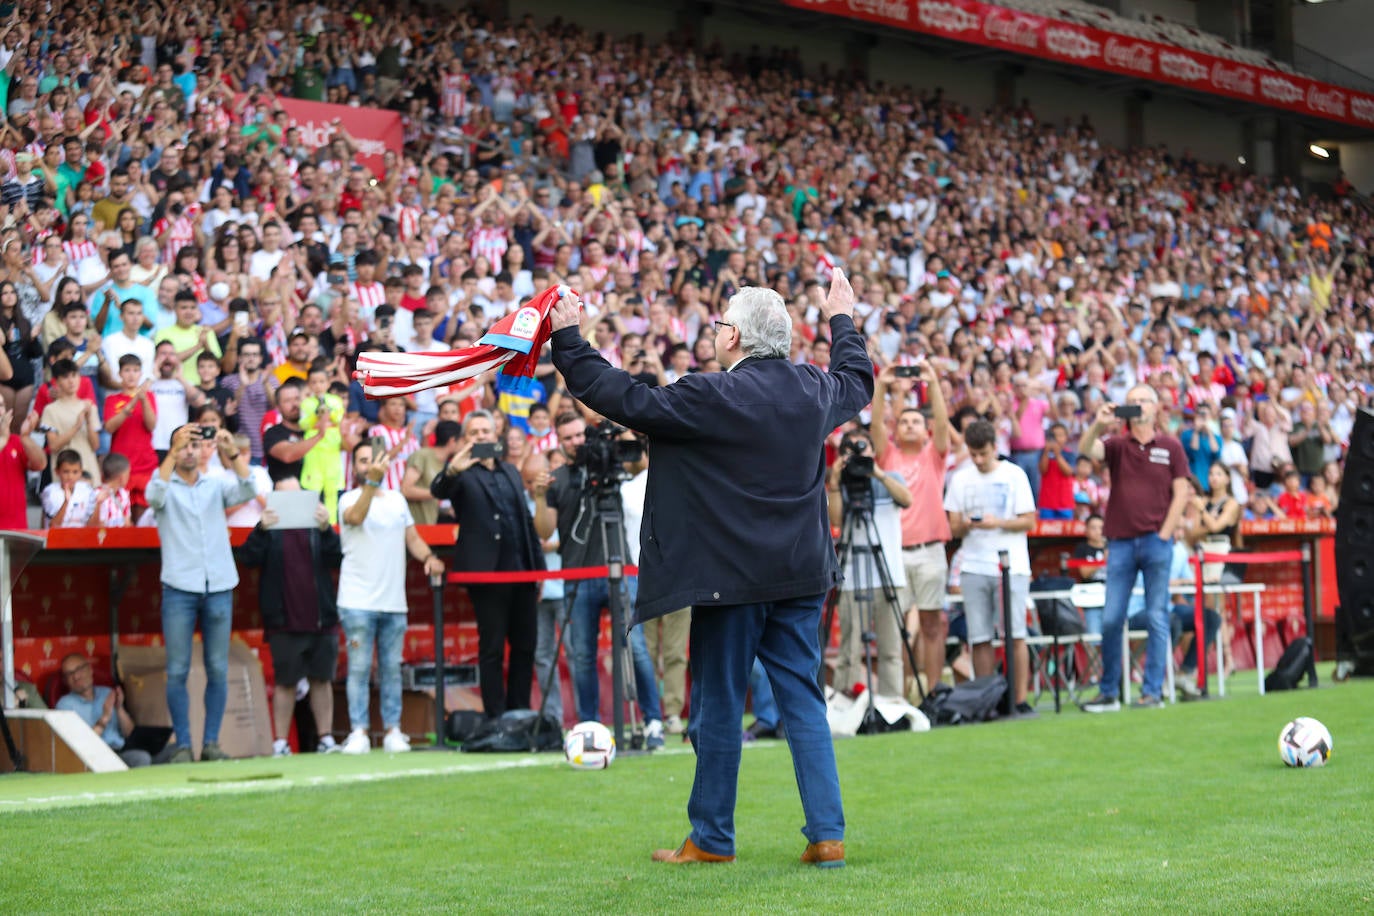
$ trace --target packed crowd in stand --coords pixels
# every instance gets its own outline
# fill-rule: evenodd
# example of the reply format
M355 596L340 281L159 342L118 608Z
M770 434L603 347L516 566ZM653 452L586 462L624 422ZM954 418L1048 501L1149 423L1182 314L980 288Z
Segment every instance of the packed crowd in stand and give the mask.
M455 424L477 408L491 409L511 463L546 454L548 471L563 463L559 417L578 411L546 355L533 396L494 374L398 400L367 401L352 374L359 352L460 349L537 291L558 282L582 291L586 336L606 359L652 385L719 369L713 323L741 287L768 286L783 294L794 321L790 359L827 366L830 344L814 291L844 266L891 427L905 406L928 406L927 362L952 419L947 468L968 463L960 432L978 417L994 424L997 451L1026 471L1041 519L1083 519L1102 513L1112 481L1076 446L1098 409L1143 382L1158 392L1160 426L1183 441L1201 514L1221 486L1251 518L1331 516L1355 411L1371 401L1372 217L1362 204L1195 159L1186 149L1112 149L1087 122L1044 124L1031 105L975 111L935 89L866 84L780 51L737 53L589 34L576 26L334 6L116 2L97 8L55 1L45 8L14 6L0 25L0 328L5 341L1 363L0 528L29 528L27 505L40 502L43 526L156 524L144 489L180 425L226 428L251 456L258 498L231 510L230 525L256 525L273 482L289 476L321 494L334 522L340 493L354 486L349 455L370 439L392 459L382 487L400 491L421 524L449 517L428 484L455 448ZM392 108L403 114L405 146L375 171L356 163L356 140L339 126L324 147L308 149L276 102L283 97ZM217 439L204 439L201 470L228 474Z

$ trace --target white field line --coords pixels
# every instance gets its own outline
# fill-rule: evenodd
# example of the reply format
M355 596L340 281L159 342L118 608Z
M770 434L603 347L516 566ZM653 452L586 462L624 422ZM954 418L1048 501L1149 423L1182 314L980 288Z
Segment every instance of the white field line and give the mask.
M176 799L217 795L264 793L291 789L379 782L397 779L486 772L517 768L560 765L562 759L550 754L533 754L516 758L505 757L475 759L470 756L452 766L418 766L410 769L292 776L288 771L279 777L265 778L262 773L244 774L244 779L216 778L223 771L217 768L206 774L212 781L185 784L37 795L24 798L0 799L0 814L42 809ZM679 748L666 748L655 751L652 756L690 754L691 747L684 745ZM251 761L238 761L260 767L273 765L273 758L257 758ZM196 764L186 771L189 778L194 776ZM783 742L762 742L759 746Z

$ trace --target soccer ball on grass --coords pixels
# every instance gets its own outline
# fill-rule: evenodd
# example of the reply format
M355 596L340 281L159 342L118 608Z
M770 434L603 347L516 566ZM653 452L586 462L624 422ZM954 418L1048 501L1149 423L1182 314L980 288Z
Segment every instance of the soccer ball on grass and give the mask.
M616 757L616 745L613 735L604 725L595 721L584 721L576 725L567 733L564 744L565 756L569 764L574 768L588 770L598 770L608 768Z
M1278 749L1283 762L1290 767L1310 768L1323 766L1329 758L1332 748L1332 738L1327 728L1315 719L1307 717L1299 717L1286 724L1281 731L1278 741Z

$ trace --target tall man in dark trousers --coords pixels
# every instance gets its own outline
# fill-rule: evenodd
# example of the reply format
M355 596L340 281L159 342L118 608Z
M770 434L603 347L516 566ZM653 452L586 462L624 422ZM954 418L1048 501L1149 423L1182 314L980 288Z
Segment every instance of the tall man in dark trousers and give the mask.
M1158 395L1152 387L1141 384L1127 392L1127 408L1136 414L1127 420L1127 428L1119 434L1100 438L1117 421L1114 404L1103 404L1080 439L1078 453L1106 463L1112 486L1105 514L1104 532L1108 542L1101 651L1102 669L1099 696L1081 705L1085 713L1119 712L1123 629L1126 622L1127 605L1138 574L1143 576L1149 636L1138 708L1162 707L1163 682L1169 643L1169 578L1174 538L1190 497L1188 461L1180 440L1157 431Z
M550 311L555 364L573 395L604 416L649 436L652 455L642 524L637 624L689 605L692 609L690 666L692 715L688 733L697 755L696 775L687 807L692 832L677 850L656 850L653 860L668 863L727 863L735 858L734 816L741 751L739 732L752 664L757 655L772 685L790 747L805 817L803 863L828 867L844 865L844 820L833 747L818 677L821 661L819 630L823 600L841 578L827 517L824 441L833 429L857 415L873 394L872 366L853 320L854 294L845 276L837 269L824 307L833 340L830 372L789 362L792 324L781 295L765 288L744 288L732 296L723 320L716 322L715 349L727 372L691 374L666 387L651 387L610 366L579 334L579 298L568 294Z
M474 446L496 444L494 420L486 410L474 410L463 419L464 442L429 486L435 499L450 501L459 526L452 568L458 572L525 571L546 569L542 548L525 500L523 480L513 465L494 457L474 457ZM474 608L479 638L479 675L485 716L494 719L509 709L527 709L530 705L537 634L538 583L531 582L470 585L467 589ZM533 493L536 503L543 500L547 482L542 480ZM503 687L502 668L508 642L509 658Z

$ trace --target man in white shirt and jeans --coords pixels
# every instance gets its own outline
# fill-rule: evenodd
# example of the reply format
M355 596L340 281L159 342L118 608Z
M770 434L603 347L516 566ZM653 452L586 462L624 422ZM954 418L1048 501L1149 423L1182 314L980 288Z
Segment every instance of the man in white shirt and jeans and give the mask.
M1031 578L1027 533L1036 523L1036 506L1028 478L1021 468L998 457L995 444L996 432L992 424L981 419L970 424L963 433L972 465L958 468L949 479L944 502L953 536L962 539L961 585L975 677L995 673L996 661L992 643L996 622L1002 610L999 551L1009 554L1011 626L1018 678L1012 687L1017 715L1034 713L1026 701L1028 657L1025 641L1027 634L1025 610Z
M399 727L402 709L400 665L408 611L405 589L406 553L421 561L427 577L444 573L444 566L418 534L407 502L399 491L380 488L393 456L386 453L374 456L371 441L364 441L353 449L354 480L361 484L343 495L338 504L343 555L337 603L340 619L347 641L348 669L346 691L351 731L342 748L344 754L365 754L372 748L369 733L369 686L374 646L377 653L381 719L386 732L382 748L389 753L410 751L409 740Z

